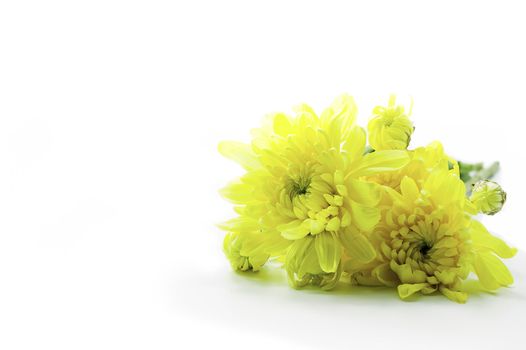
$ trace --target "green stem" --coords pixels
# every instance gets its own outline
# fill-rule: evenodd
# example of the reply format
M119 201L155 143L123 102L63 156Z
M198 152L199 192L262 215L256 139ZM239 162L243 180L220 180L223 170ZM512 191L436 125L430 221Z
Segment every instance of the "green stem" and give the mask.
M460 172L460 177L462 181L467 182L472 176L474 172L479 171L483 169L483 163L479 162L480 163L469 163L458 161L459 168Z

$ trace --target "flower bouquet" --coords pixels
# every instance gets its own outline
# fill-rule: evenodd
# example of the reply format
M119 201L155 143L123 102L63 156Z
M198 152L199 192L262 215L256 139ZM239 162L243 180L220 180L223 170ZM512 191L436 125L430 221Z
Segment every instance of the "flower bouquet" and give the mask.
M342 278L352 285L385 286L396 288L400 297L404 299L416 293L426 294L439 293L456 302L464 303L468 296L463 283L471 273L477 277L482 289L493 290L513 283L513 277L500 258L512 258L517 251L492 234L473 216L482 213L492 215L499 211L507 196L498 184L489 180L498 170L498 162L487 168L479 164L461 163L445 153L442 144L435 141L426 146L408 149L414 128L410 119L411 111L397 104L393 95L387 105L374 107L366 131L356 123L357 107L352 96L342 95L318 116L310 106L304 104L294 108L294 116L276 112L266 117L261 127L253 130L251 144L227 141L219 144L219 153L243 166L247 173L221 190L221 194L235 205L236 217L219 225L226 233L223 250L235 271L258 271L269 260L280 262L286 271L290 285L297 289L310 284L330 291Z

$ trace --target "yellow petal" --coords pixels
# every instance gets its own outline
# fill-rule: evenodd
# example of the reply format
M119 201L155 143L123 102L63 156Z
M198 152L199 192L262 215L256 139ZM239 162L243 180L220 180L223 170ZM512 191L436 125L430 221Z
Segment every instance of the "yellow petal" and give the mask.
M326 232L315 236L315 247L320 265L323 271L328 273L336 271L338 266L340 262L341 254L341 248L340 244L336 240L333 234Z
M398 276L390 269L389 264L385 263L376 267L372 272L372 275L383 284L390 287L395 287L399 282Z
M244 216L239 216L241 217L234 218L222 223L216 225L221 229L225 231L230 231L230 232L234 231L239 232L248 232L257 230L259 227L258 221L252 218Z
M398 286L397 288L400 298L405 299L417 292L418 292L429 285L426 283L419 283L415 284L403 284Z
M442 285L439 288L440 292L449 299L458 303L464 303L467 301L468 295L467 293L458 291L454 291Z
M419 190L417 185L415 181L412 179L406 176L402 179L400 187L402 195L411 203L414 203L419 196Z
M340 219L337 217L332 217L334 218L330 219L325 228L328 231L337 231L340 227Z
M414 270L409 263L398 265L394 260L390 260L390 265L391 269L396 273L402 283L421 283L427 280L427 275L423 271L419 270Z
M358 161L362 156L364 152L365 147L365 143L366 137L364 129L358 126L355 126L351 128L342 148L350 155L351 162Z
M254 198L253 191L254 191L253 187L247 184L238 181L234 181L219 191L222 196L227 199L234 203L239 204L245 204L251 202L253 202Z
M438 280L442 283L447 285L452 284L457 276L457 272L456 274L455 271L451 269L451 270L445 269L447 270L439 271L435 271L435 275Z
M379 201L381 197L380 187L376 184L355 179L349 179L347 183L350 195L353 200L364 205L371 206L375 206Z
M433 246L435 249L444 248L451 248L456 247L459 245L459 241L456 238L452 237L446 237L448 236L444 237L434 244Z
M357 226L360 230L365 231L369 231L373 229L380 219L380 213L378 208L365 206L354 201L351 201L351 215L353 224Z
M346 227L350 225L351 223L351 216L348 210L344 208L341 208L342 215L340 225L342 227Z
M346 197L348 195L348 191L346 186L344 185L336 185L337 191L341 196Z
M491 290L495 290L501 286L505 286L513 284L513 278L508 269L500 259L491 253L480 253L475 256L474 263L475 271L483 287Z
M294 241L289 248L285 258L285 266L287 273L289 283L292 287L296 288L300 287L297 279L295 275L298 271L305 257L307 250L313 241L311 237L304 237L306 238Z
M396 170L406 165L409 161L409 157L406 151L400 150L388 150L384 151L379 151L367 154L357 163L357 167L347 176L356 177L374 175L378 173L392 171Z
M218 147L218 151L225 157L230 159L238 163L248 170L256 169L262 167L256 155L252 150L251 146L240 142L228 141L224 141L219 143Z
M483 247L489 249L493 251L498 255L503 258L509 258L513 257L516 253L518 249L509 247L504 241L494 236L485 228L483 224L475 220L472 220L472 236L473 244L477 246Z
M304 257L300 264L299 268L297 272L300 279L306 274L311 274L315 275L323 272L320 266L316 248L313 244L310 244L305 251Z
M310 233L313 235L315 235L321 232L325 229L325 224L322 222L318 220L312 219L307 219L310 229Z
M376 257L376 253L374 248L369 241L363 234L359 233L352 233L349 229L339 235L340 240L346 252L350 257L355 259L363 263L367 263L372 261Z
M295 220L285 224L281 225L277 227L277 229L285 239L296 240L303 238L309 233L309 227L300 220Z
M273 128L275 133L281 136L286 136L290 133L292 129L292 125L290 120L288 116L282 113L278 113L274 115L273 122Z

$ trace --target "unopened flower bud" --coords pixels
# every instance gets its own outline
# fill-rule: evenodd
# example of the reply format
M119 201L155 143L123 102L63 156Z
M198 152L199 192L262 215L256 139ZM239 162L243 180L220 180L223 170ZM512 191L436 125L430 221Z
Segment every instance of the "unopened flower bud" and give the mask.
M410 112L405 112L404 107L400 105L395 105L396 98L393 94L390 98L387 106L378 106L373 109L373 116L368 124L369 138L369 142L373 149L377 151L382 150L402 150L407 149L414 129L412 122L409 118Z
M478 208L479 212L489 215L493 215L501 210L506 200L506 194L503 190L499 184L493 181L485 180L481 180L476 183L473 188L471 194L470 199L474 205Z

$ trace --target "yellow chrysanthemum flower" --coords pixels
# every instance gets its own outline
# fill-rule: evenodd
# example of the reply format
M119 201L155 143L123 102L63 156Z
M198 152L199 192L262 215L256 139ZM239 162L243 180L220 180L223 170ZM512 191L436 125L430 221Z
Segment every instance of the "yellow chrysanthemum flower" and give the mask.
M355 125L357 109L352 97L345 95L338 99L318 117L308 105L299 106L294 117L279 113L269 116L262 127L253 131L253 140L251 145L234 142L224 142L219 145L219 150L223 155L240 163L248 172L221 191L223 196L237 205L236 210L240 216L222 225L223 229L240 237L251 235L258 239L245 247L229 249L228 244L236 244L237 240L226 239L225 252L240 252L227 254L236 269L254 268L253 260L258 262L257 267L261 266L261 256L278 257L284 260L290 283L295 287L310 283L317 284L325 288L331 288L339 279L342 251L365 263L374 259L375 251L363 233L373 230L381 216L377 204L380 199L379 185L361 180L373 174L399 169L409 161L405 151L380 151L364 155L366 135L363 129ZM238 261L239 257L248 258L248 263Z
M506 194L503 190L499 184L493 181L485 180L481 180L474 184L470 198L471 202L474 204L479 212L489 215L493 215L499 212L502 208L506 200Z
M396 96L391 95L387 106L378 106L373 109L373 116L368 124L369 142L374 150L402 150L408 147L414 129L412 123L409 119L410 112L406 114L403 106L395 105L396 100Z
M400 297L404 299L417 292L428 294L439 291L450 299L459 302L465 302L468 296L462 289L462 281L466 279L470 272L474 272L485 289L492 290L512 284L513 279L509 271L497 256L510 259L517 251L509 247L501 240L491 235L481 223L471 218L472 211L466 198L464 184L456 174L442 168L435 168L422 185L407 175L401 180L400 193L390 188L384 188L387 194L381 204L381 219L370 238L377 249L377 258L372 262L364 266L350 257L346 263L346 270L352 274L355 282L362 284L397 286Z

